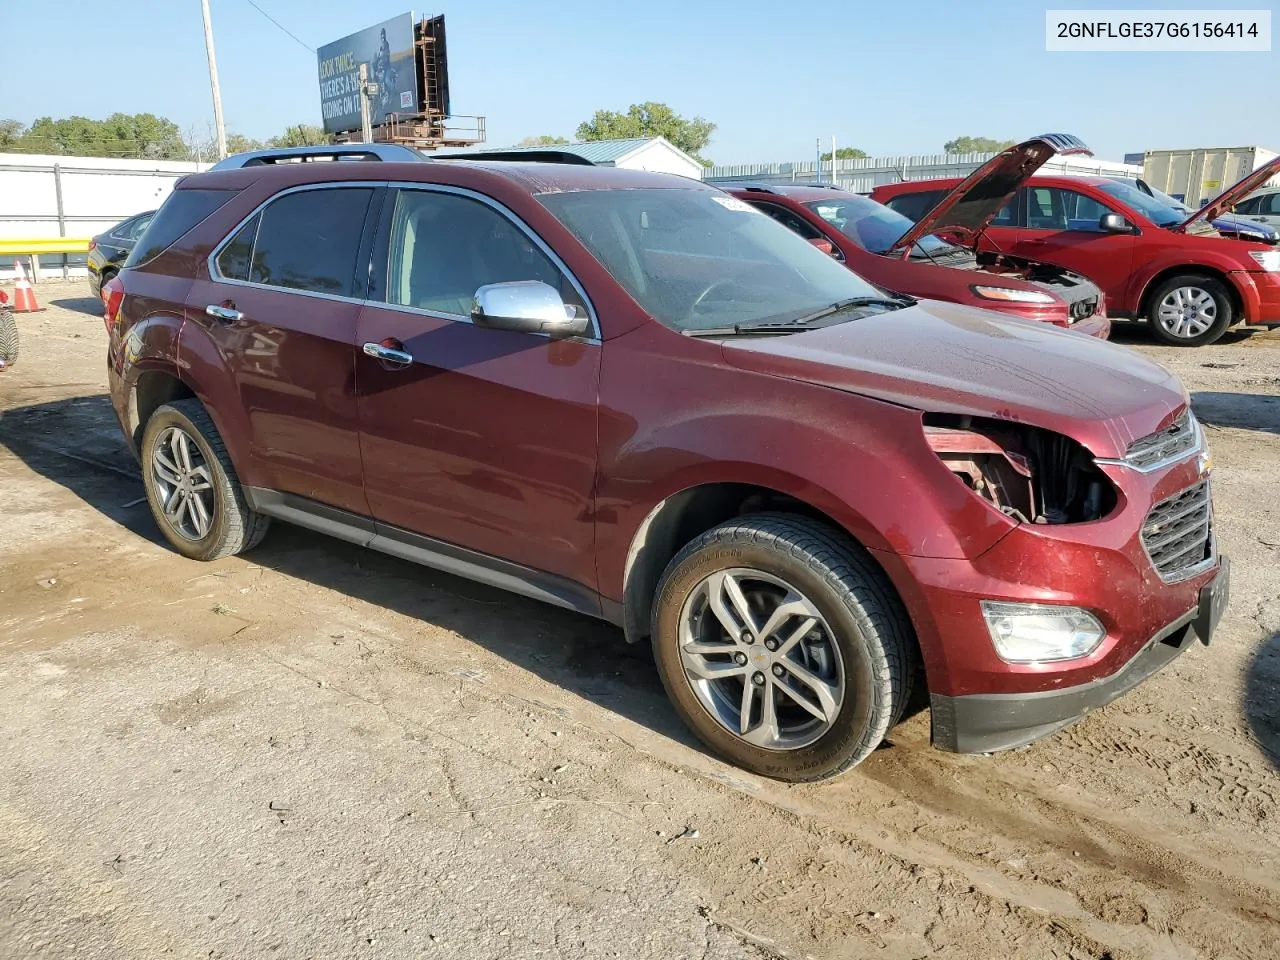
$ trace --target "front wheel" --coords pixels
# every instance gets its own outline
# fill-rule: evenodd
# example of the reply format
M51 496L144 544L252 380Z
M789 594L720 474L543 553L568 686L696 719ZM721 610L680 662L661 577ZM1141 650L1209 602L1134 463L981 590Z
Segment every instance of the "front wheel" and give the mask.
M1164 344L1175 346L1202 346L1216 342L1233 322L1233 304L1229 293L1220 281L1208 277L1187 275L1170 278L1159 286L1150 296L1147 319L1154 337Z
M913 641L908 617L884 574L866 552L834 528L806 517L759 513L718 525L688 545L671 561L660 583L653 613L653 645L659 672L670 699L687 725L711 749L734 764L763 775L790 781L814 780L835 775L857 764L878 746L907 703Z

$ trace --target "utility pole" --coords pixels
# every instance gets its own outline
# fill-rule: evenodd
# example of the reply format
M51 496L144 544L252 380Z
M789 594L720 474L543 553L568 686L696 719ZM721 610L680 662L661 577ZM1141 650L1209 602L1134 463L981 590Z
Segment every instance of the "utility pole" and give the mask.
M371 107L370 99L378 93L378 84L369 82L368 63L359 64L358 76L360 93L360 106L362 130L362 139L364 143L373 143Z
M215 121L218 159L224 159L227 155L226 133L224 124L214 44L208 0L201 0L206 50L208 60Z
M837 155L836 138L833 134L831 144L832 148L831 152L832 158L832 183L837 186L839 185L836 174L836 163Z

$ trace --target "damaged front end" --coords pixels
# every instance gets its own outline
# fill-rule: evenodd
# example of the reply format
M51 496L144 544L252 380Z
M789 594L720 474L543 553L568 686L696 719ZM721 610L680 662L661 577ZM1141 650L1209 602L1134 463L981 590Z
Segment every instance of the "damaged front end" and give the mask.
M924 433L929 446L955 476L972 491L1008 517L1023 523L1044 524L1083 523L1101 519L1114 510L1118 502L1117 490L1086 449L1070 437L1030 425L965 415L925 414Z

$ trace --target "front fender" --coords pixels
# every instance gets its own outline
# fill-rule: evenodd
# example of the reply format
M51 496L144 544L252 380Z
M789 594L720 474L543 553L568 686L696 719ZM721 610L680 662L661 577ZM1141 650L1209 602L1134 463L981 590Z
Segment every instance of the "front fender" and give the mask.
M1125 301L1131 304L1135 316L1140 316L1144 300L1154 283L1163 275L1169 275L1174 271L1191 274L1199 272L1222 276L1227 284L1244 300L1238 281L1232 274L1246 269L1236 258L1207 251L1197 251L1193 257L1188 257L1184 248L1164 248L1149 259L1144 260L1140 268L1131 275Z
M926 445L919 411L824 387L717 365L691 369L678 362L634 357L615 365L606 356L601 407L600 469L596 498L598 569L601 593L609 599L622 598L627 558L638 530L657 506L681 491L709 484L747 484L790 496L821 512L869 549L906 555L957 558L978 556L1010 531L1014 524L964 488ZM682 381L680 389L666 389L660 381L674 376Z

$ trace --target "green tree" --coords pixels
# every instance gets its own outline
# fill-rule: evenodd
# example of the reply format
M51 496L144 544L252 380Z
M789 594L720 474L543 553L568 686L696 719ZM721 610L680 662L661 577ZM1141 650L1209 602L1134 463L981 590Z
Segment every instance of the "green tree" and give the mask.
M564 145L571 143L568 139L560 136L544 135L537 136L527 136L520 141L516 146L523 147Z
M227 134L227 148L228 154L233 154L264 149L264 142L235 132Z
M316 146L329 145L330 137L321 127L308 124L298 124L287 128L282 134L268 140L267 145L274 148L287 147Z
M64 155L136 157L152 159L185 159L189 150L176 124L169 120L149 113L137 114L116 113L102 121L79 116L57 119L40 117L14 141L13 148L22 152Z
M995 153L1001 151L1014 144L1015 140L1000 140L984 137L975 137L963 136L944 143L944 151L948 154L988 153Z
M575 132L579 140L590 141L662 136L678 148L692 156L705 166L712 166L711 162L700 155L707 146L716 128L715 124L700 117L686 118L677 114L665 103L647 102L642 104L632 104L625 113L603 110L597 111L591 119L580 124Z
M836 151L836 159L859 159L868 158L869 156L866 152L858 148L850 147L838 147ZM829 151L821 154L822 161L829 161L833 158L831 152Z
M25 125L16 120L9 119L0 121L0 150L8 150L14 147L21 138L25 131Z

